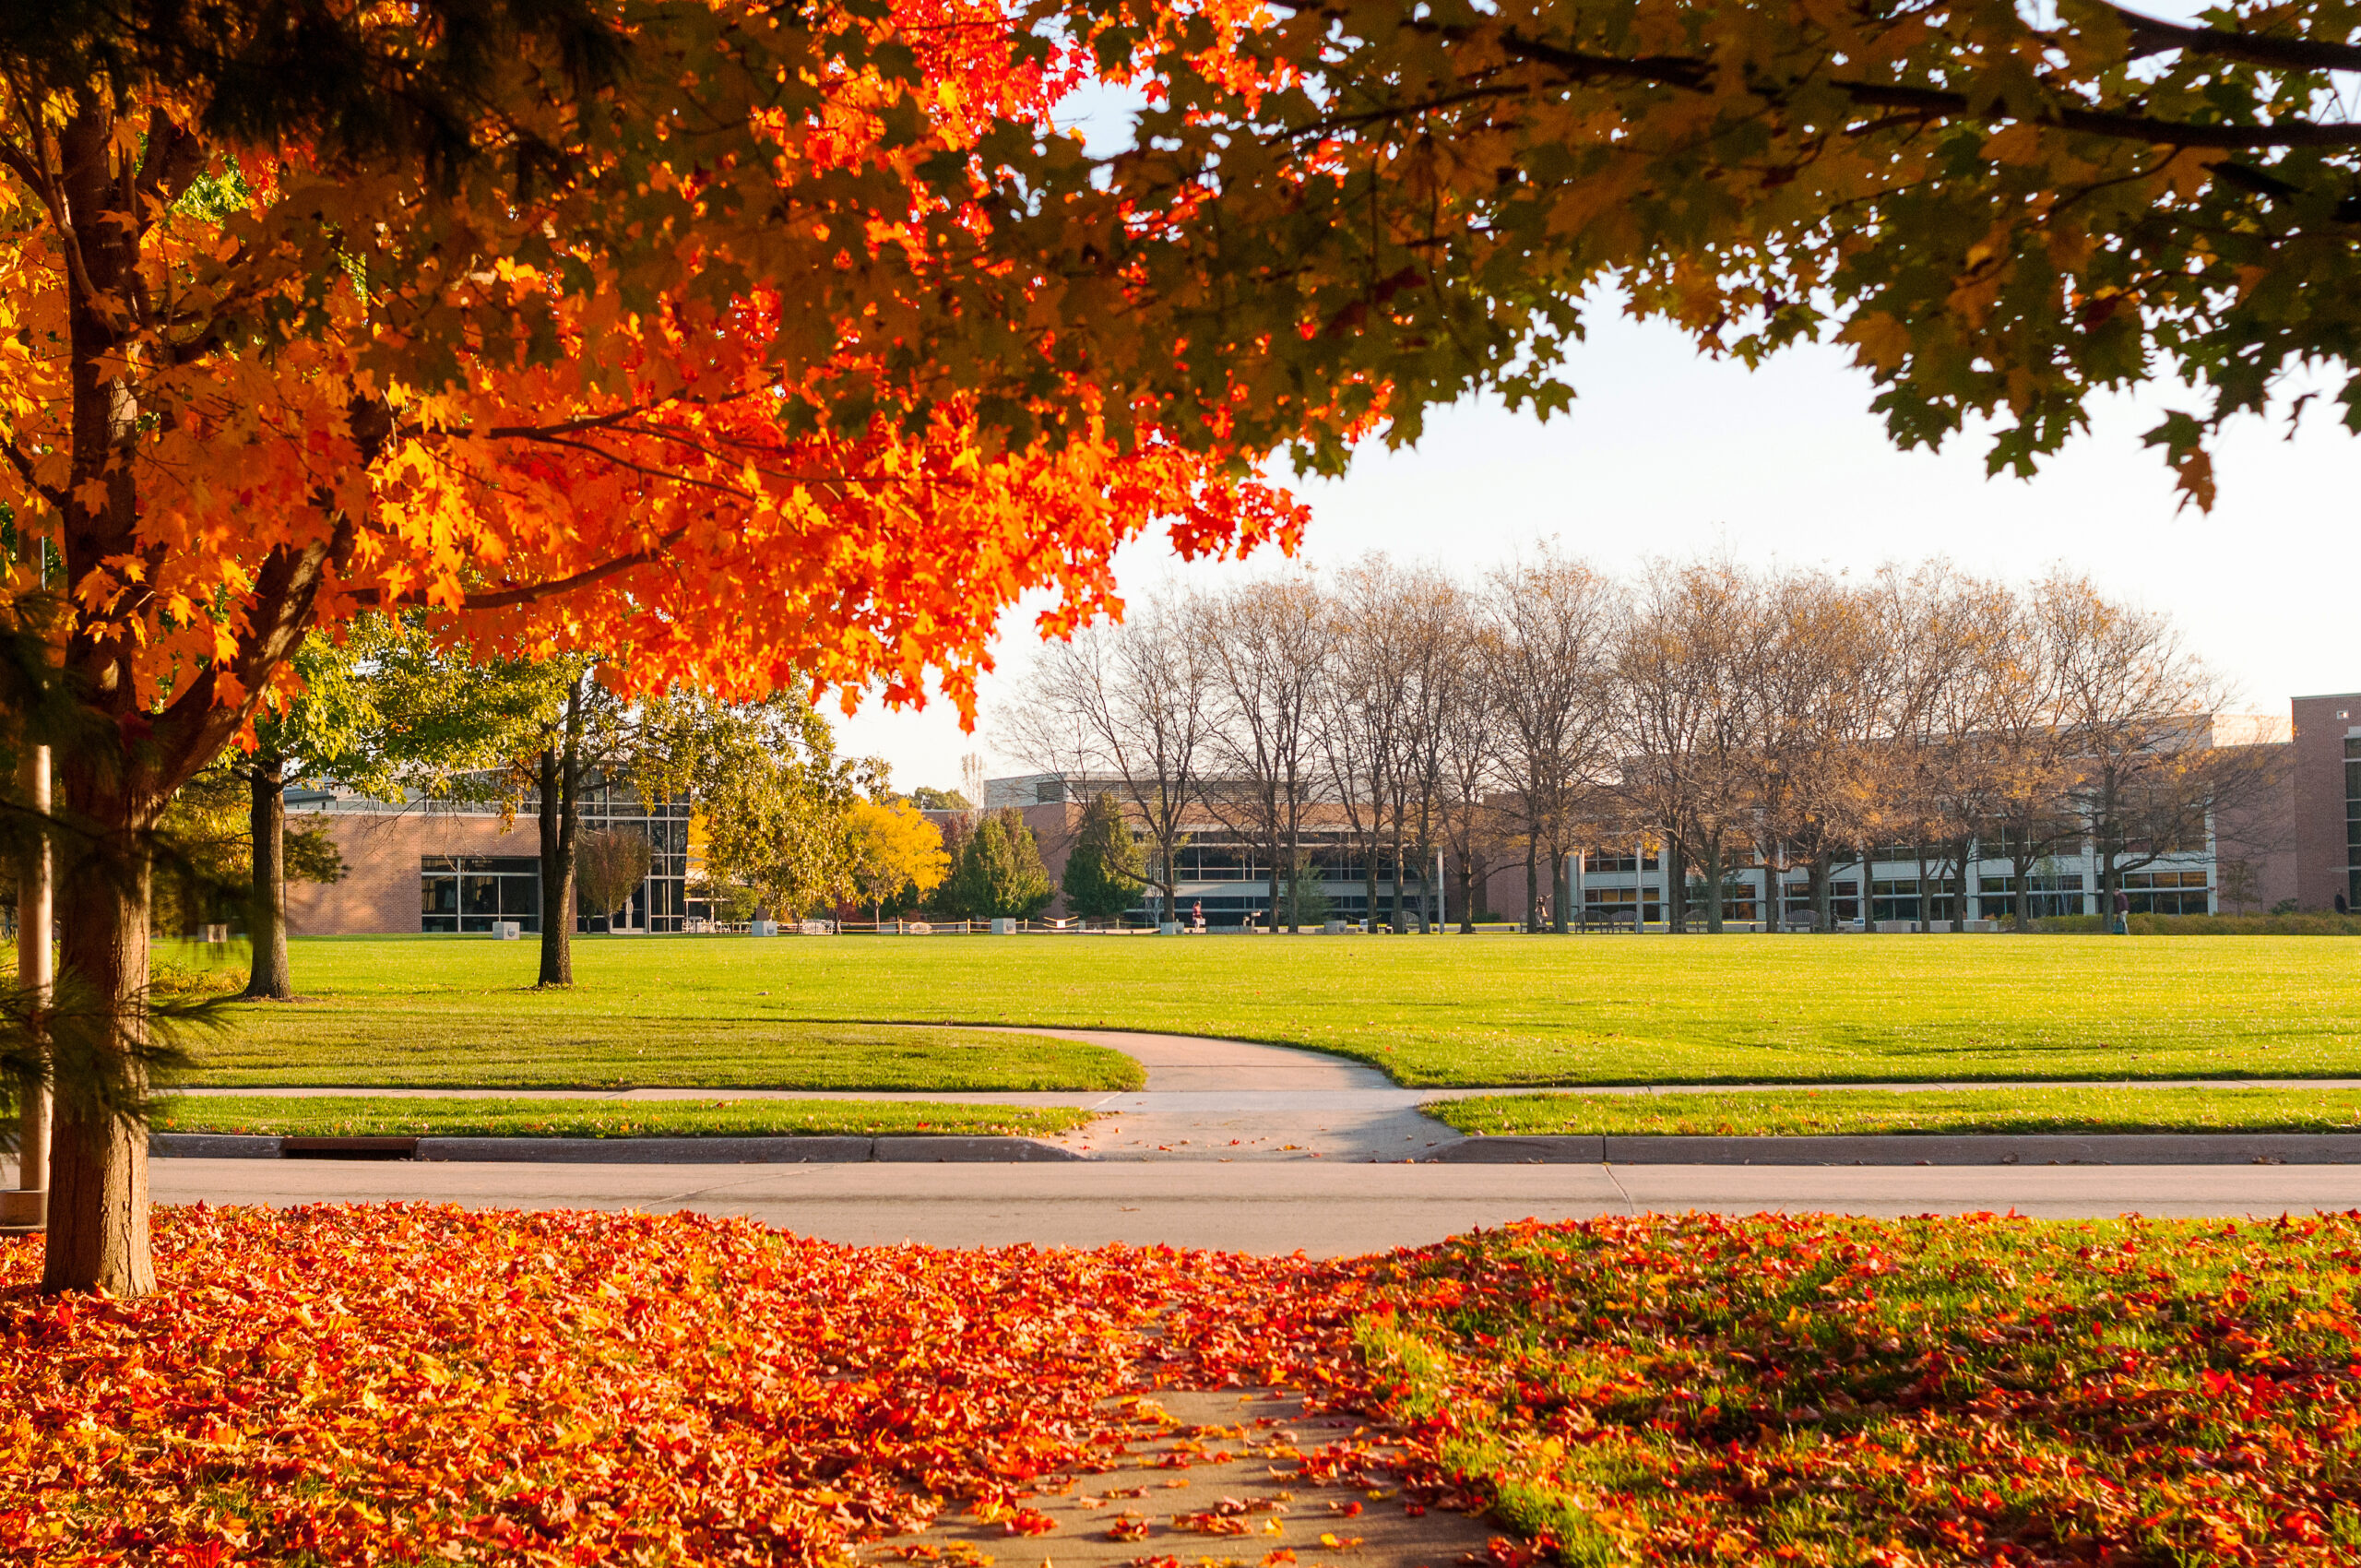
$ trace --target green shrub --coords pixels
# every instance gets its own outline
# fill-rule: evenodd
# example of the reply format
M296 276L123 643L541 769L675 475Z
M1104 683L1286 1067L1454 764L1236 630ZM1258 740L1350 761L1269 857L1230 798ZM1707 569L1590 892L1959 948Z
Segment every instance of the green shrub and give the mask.
M2127 924L2131 934L2217 935L2361 935L2361 917L2315 913L2268 914L2264 916L2130 914ZM2106 917L2087 915L2040 918L2033 922L2034 931L2045 933L2094 934L2106 932L2109 924Z

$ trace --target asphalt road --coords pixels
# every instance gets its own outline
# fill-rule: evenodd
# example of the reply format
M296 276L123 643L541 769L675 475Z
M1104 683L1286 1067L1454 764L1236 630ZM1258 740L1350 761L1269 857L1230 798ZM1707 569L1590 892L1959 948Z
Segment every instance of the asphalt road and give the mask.
M1934 1167L1467 1166L1349 1163L1299 1159L1282 1161L1060 1164L667 1166L160 1159L149 1166L158 1202L262 1203L410 1200L514 1208L571 1207L745 1216L797 1232L849 1242L954 1245L1149 1243L1342 1256L1432 1241L1529 1217L1548 1219L1655 1211L1824 1211L1875 1216L2011 1210L2050 1218L2104 1217L2132 1211L2156 1216L2253 1216L2361 1207L2361 1166Z

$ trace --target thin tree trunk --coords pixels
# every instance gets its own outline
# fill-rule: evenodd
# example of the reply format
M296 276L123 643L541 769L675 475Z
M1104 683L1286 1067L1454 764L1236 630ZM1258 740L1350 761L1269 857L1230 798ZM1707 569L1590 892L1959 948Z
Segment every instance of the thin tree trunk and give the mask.
M1724 884L1725 880L1723 833L1717 828L1710 837L1706 848L1705 869L1708 886L1705 906L1707 932L1714 935L1725 932Z
M575 847L577 836L582 707L578 685L569 695L562 744L540 752L539 772L540 799L538 815L541 852L541 935L539 985L572 985L571 940L575 921Z
M155 1282L149 1250L149 1195L144 1128L93 1106L68 1087L56 1100L50 1163L51 1192L42 1289L46 1292L102 1290L125 1300L149 1293ZM149 963L150 862L136 837L147 826L120 789L95 777L89 761L67 761L62 770L68 811L113 830L103 852L123 857L121 865L68 867L56 886L63 976L115 1020L124 1039L101 1047L115 1051L142 1038Z
M1529 828L1526 836L1527 843L1525 861L1526 904L1525 928L1527 932L1534 932L1539 925L1538 902L1537 834Z
M1686 889L1688 864L1684 847L1677 836L1668 832L1663 854L1665 872L1667 930L1677 933L1686 933L1688 928Z
M252 1000L291 1000L293 994L287 943L285 913L285 760L274 754L257 753L246 768L250 787L251 890L249 921L252 953L250 980L243 997Z

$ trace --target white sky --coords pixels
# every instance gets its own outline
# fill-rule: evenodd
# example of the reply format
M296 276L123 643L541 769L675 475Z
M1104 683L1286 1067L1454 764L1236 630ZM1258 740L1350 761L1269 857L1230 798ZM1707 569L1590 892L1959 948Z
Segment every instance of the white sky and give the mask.
M1298 486L1314 516L1303 556L1315 571L1371 551L1442 563L1470 578L1542 538L1608 570L1631 570L1646 558L1726 551L1742 563L1818 564L1857 572L1940 554L1974 572L2024 580L2059 564L2090 574L2107 592L2176 616L2194 650L2237 686L2245 706L2284 712L2288 695L2361 689L2361 443L2343 431L2331 397L2315 399L2292 442L2284 422L2248 421L2228 432L2214 452L2221 495L2213 513L2177 512L2167 468L2139 438L2164 408L2199 406L2192 393L2159 386L2096 410L2092 429L2030 481L1984 477L1984 443L1972 433L1938 454L1895 452L1869 408L1869 384L1833 349L1791 353L1758 373L1700 359L1679 334L1599 315L1570 375L1581 395L1572 411L1547 422L1471 404L1437 414L1416 451L1364 450L1345 480ZM957 788L963 754L981 751L994 775L1024 766L990 744L995 707L1012 699L1035 643L1033 601L1003 619L995 674L985 680L977 734L964 734L949 704L895 713L875 703L837 726L841 753L886 758L896 786ZM1157 539L1119 555L1118 582L1134 594L1174 578L1215 586L1277 563L1185 565ZM1118 124L1090 124L1095 145L1120 132Z

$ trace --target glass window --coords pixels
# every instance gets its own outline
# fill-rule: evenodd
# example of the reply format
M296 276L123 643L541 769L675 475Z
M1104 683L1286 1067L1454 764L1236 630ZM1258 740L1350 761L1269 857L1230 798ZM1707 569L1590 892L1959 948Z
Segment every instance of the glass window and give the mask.
M455 915L458 907L458 879L454 876L425 875L422 879L421 916ZM430 926L421 929L436 929Z
M499 892L501 878L489 875L468 875L461 879L461 912L463 916L497 916L500 912Z

